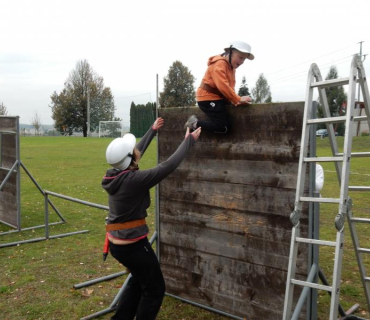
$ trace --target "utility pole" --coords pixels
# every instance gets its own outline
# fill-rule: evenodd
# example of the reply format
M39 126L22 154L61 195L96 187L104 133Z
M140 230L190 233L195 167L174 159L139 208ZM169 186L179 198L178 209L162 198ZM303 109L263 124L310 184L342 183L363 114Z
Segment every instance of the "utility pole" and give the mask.
M88 87L87 90L87 136L90 137L90 92Z
M360 108L359 114L360 116L362 112L360 104L360 94L361 96L360 84L358 84L358 97L357 101L359 110ZM366 57L367 54L362 55L362 48L362 43L365 41L361 41L359 42L360 46L360 61L364 62L363 61L367 58ZM360 132L359 132L360 130L361 122L358 122L357 125L356 136L358 136ZM362 57L363 55L364 59L362 59ZM356 109L356 104L355 107Z
M365 41L361 41L359 42L360 46L360 59L362 62L362 43ZM360 101L360 96L361 92L360 90L360 86L358 83L358 98L357 100L359 105Z

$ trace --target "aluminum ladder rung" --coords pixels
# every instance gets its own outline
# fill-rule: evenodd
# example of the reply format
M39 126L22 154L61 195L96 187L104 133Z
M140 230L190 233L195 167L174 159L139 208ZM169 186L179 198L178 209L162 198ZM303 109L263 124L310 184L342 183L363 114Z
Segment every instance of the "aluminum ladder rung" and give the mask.
M370 191L370 187L364 186L349 186L348 189L350 191Z
M340 78L329 80L322 81L318 81L313 83L311 83L311 88L317 87L322 88L330 87L335 86L340 86L349 84L349 79L348 77L346 78Z
M318 284L305 281L298 280L294 279L291 279L291 283L296 285L305 286L303 287L308 287L320 290L324 290L330 292L332 292L332 287Z
M370 219L366 218L351 218L352 223L353 222L366 223L370 223Z
M305 202L311 202L328 203L340 203L340 199L338 198L323 198L305 197L300 197L300 201Z
M304 162L343 162L343 157L306 157L305 159L304 157Z
M363 253L365 253L370 254L370 249L364 248L357 248L358 252Z
M339 116L339 117L321 118L315 119L311 119L307 120L307 124L313 124L330 123L335 123L344 122L346 121L346 117L344 116Z
M367 120L367 116L356 116L352 119L355 121L362 121Z
M351 157L370 157L370 152L353 152L352 154L351 152ZM343 156L343 153L338 153L335 155L339 156Z
M330 246L334 247L336 246L336 242L330 241L318 240L314 239L304 238L297 237L296 240L298 242L312 244L322 245L326 246Z
M18 133L15 131L9 131L3 130L5 131L0 130L0 134L13 134L14 135Z

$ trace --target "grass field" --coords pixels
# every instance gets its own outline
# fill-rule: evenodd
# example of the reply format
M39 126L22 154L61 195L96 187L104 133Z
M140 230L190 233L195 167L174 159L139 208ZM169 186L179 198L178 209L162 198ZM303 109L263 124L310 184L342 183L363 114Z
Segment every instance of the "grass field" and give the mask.
M73 289L74 285L124 270L110 255L106 262L102 262L102 250L104 239L104 220L107 212L53 197L51 199L68 223L51 227L50 235L88 229L89 233L75 235L68 237L4 248L0 249L1 270L0 275L0 319L78 319L106 308L111 304L125 277L122 277L77 290ZM99 185L107 167L105 160L105 151L110 139L51 137L21 137L21 160L43 189L91 202L107 205L107 194ZM341 302L345 310L358 302L361 306L357 314L370 319L366 304L347 227L342 277ZM22 170L22 228L44 224L44 198ZM189 305L178 300L166 297L157 319L226 319L226 318ZM323 239L329 240L335 237L334 219L338 208L322 206L321 211L322 221L320 235ZM370 185L370 161L365 158L357 158L352 165L353 176L356 180L354 185ZM325 186L321 193L323 197L335 197L338 190L334 167L325 163ZM370 193L353 194L355 216L370 216ZM44 236L44 228L0 236L0 244L40 237ZM330 281L333 256L332 251L320 250L320 264ZM156 162L156 144L154 140L140 164L142 169L154 166ZM370 137L359 137L354 140L354 151L370 151ZM327 319L329 296L320 293L319 309L320 319ZM370 248L370 226L366 225L359 230L362 240L362 246ZM329 155L328 139L318 140L318 155ZM154 190L152 190L152 204L149 210L149 225L154 232ZM59 220L56 214L50 209L50 221L54 222ZM0 232L9 231L8 227L0 224ZM99 319L110 319L109 314ZM343 138L337 137L340 146ZM370 264L368 259L367 267L370 271Z

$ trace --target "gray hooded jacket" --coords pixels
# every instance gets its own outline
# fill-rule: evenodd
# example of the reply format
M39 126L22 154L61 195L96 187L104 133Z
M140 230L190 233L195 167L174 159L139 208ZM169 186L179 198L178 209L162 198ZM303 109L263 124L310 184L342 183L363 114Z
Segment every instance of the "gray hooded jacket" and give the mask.
M185 157L189 149L196 142L191 134L183 141L173 155L167 160L148 170L126 170L108 169L102 181L102 187L109 193L109 214L107 224L123 223L130 221L142 219L147 216L147 209L150 205L150 195L149 190L165 178L177 168ZM109 231L110 235L118 239L131 240L139 239L148 234L149 230L147 224L130 229L126 229L115 231ZM145 135L135 147L141 152L142 156L153 138L156 134L156 130L150 128Z

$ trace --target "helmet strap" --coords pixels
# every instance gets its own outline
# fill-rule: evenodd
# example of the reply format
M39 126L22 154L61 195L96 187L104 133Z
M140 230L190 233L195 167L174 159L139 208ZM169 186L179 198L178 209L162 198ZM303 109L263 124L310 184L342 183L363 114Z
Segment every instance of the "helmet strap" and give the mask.
M231 63L232 53L233 49L232 51L232 47L234 46L230 45L229 50L229 63L231 67L232 68L233 68Z

